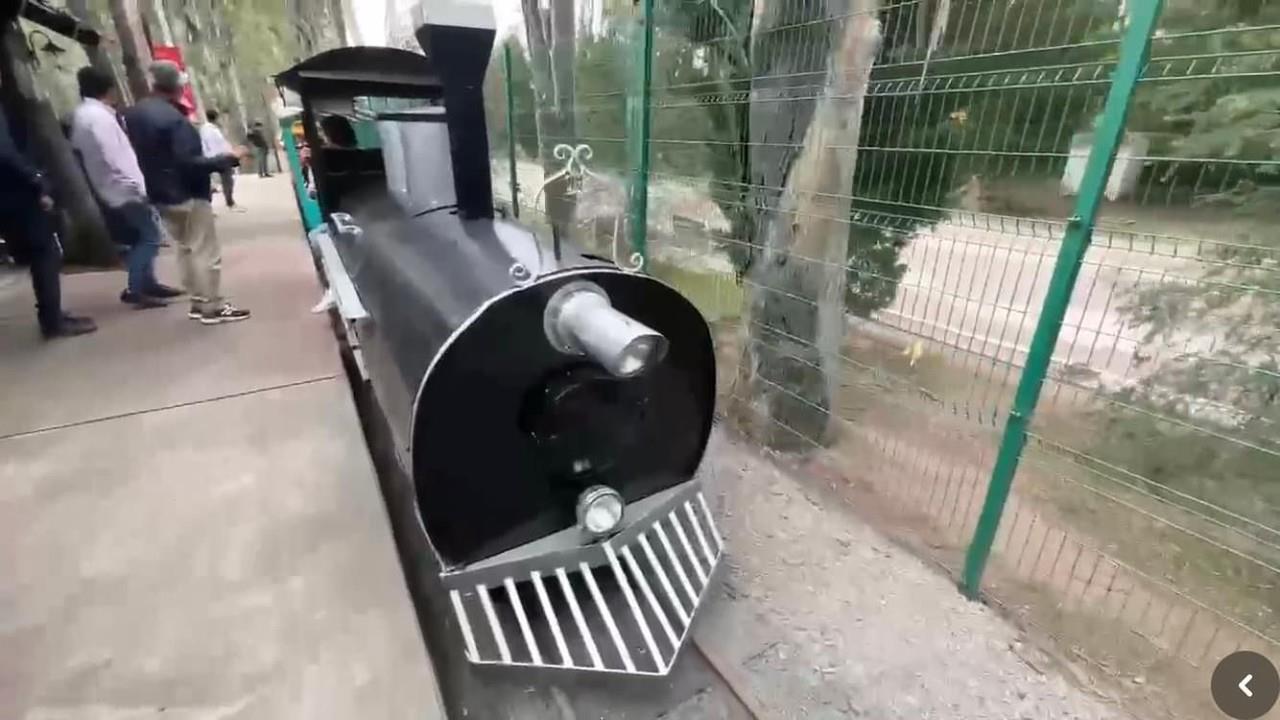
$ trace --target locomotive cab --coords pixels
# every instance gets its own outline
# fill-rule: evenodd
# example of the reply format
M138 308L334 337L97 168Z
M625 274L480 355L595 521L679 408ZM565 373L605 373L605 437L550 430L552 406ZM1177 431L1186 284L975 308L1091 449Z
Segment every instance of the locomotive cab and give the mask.
M412 481L423 531L437 557L468 659L477 664L545 666L639 674L667 674L674 661L722 553L722 542L696 475L710 433L714 406L714 356L709 329L696 308L677 292L654 278L589 255L513 221L495 217L481 84L494 42L492 14L473 6L431 9L417 35L424 54L386 48L343 48L319 54L278 75L277 84L300 99L318 203L325 222L308 235L346 328L345 335L392 431L398 462Z

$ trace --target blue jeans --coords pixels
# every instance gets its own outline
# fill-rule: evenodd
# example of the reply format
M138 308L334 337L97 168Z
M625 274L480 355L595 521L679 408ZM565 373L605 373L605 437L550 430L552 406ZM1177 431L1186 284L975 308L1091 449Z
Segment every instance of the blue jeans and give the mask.
M149 203L142 202L131 202L119 207L111 209L130 249L127 256L128 280L128 290L135 294L147 294L158 285L154 269L155 260L159 251L161 238L157 215Z

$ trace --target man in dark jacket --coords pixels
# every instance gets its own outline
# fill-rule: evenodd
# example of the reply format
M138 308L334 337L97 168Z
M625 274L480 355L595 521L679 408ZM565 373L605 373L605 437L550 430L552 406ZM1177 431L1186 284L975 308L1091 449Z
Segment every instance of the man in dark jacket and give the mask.
M56 236L53 216L54 204L43 177L18 148L10 132L4 111L0 107L0 233L16 259L29 264L41 332L47 338L71 336L90 333L98 329L91 319L69 316L62 311L60 279L61 249Z
M185 79L176 64L160 60L150 67L153 93L126 113L127 131L140 163L149 197L159 211L175 243L183 282L192 299L189 317L210 325L247 319L250 313L227 302L220 294L221 252L214 222L211 175L238 166L239 158L232 154L205 157L198 129L185 115L180 105Z
M269 150L270 146L262 121L255 121L247 135L248 142L253 146L258 167L258 176L265 178L272 177L269 168Z

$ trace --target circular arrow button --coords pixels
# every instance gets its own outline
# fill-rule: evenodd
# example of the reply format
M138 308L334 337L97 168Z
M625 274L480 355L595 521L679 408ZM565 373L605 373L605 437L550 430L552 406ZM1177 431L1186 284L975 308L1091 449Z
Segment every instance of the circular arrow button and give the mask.
M1236 720L1254 720L1263 716L1274 706L1280 694L1280 675L1273 664L1262 655L1249 651L1238 651L1224 658L1216 667L1211 678L1211 693L1215 703L1222 712Z

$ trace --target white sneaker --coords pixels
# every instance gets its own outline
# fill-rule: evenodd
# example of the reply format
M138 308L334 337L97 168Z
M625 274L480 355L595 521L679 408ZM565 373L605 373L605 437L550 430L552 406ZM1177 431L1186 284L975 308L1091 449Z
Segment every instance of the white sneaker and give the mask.
M201 305L207 302L205 298L198 296L191 296L191 302L188 314L188 318L195 320L199 320L203 317L203 312L201 309Z

